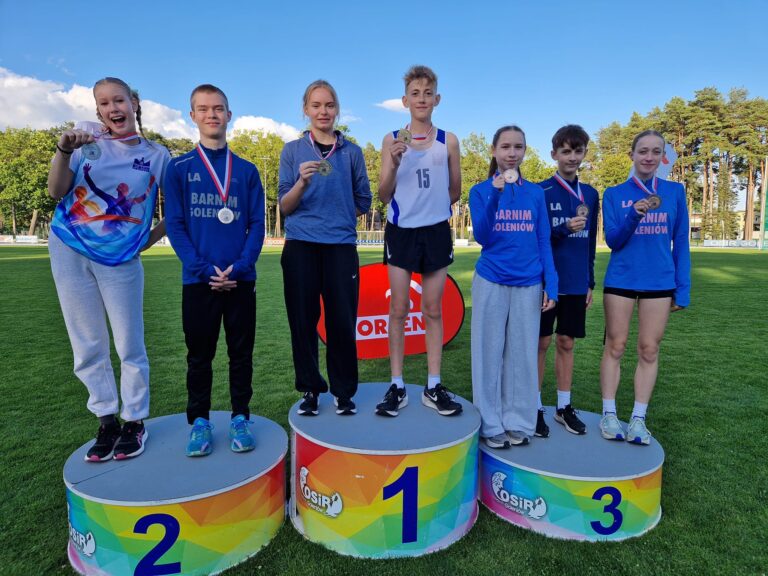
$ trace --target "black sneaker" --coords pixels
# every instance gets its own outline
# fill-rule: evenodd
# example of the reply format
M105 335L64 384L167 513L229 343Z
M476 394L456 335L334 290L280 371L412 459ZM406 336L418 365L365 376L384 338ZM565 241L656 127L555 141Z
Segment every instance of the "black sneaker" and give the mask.
M437 410L439 414L446 416L456 415L462 412L462 405L452 399L456 397L445 387L441 384L437 384L434 388L430 389L426 386L422 395L422 403L426 406Z
M89 449L84 459L89 462L102 462L112 459L115 445L120 437L121 431L120 423L115 419L111 424L100 424L95 442Z
M357 411L355 403L350 399L342 398L338 398L334 397L334 403L336 407L336 413L339 415L351 415L356 414Z
M549 428L545 421L544 416L545 412L543 408L538 410L535 432L535 437L547 438L550 432Z
M407 393L405 388L399 388L394 382L387 391L381 403L377 404L376 409L376 415L395 417L398 415L398 410L405 407L408 403Z
M567 431L574 434L581 435L586 434L586 426L578 417L576 412L569 403L562 409L557 409L554 419L558 422L564 425Z
M297 414L302 415L313 416L318 414L318 394L314 392L306 392L303 397L304 399L301 403L298 409Z
M148 435L143 422L128 421L124 423L120 437L114 449L114 458L117 460L122 460L140 455L144 450L145 442Z

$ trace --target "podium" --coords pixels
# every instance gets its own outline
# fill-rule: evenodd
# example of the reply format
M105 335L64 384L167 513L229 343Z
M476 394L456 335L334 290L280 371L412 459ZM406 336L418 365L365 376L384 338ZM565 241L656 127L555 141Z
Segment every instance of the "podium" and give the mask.
M190 428L183 413L145 420L148 437L145 452L136 458L98 463L83 461L92 440L71 454L64 467L69 523L68 557L73 568L83 575L141 576L178 574L201 575L220 572L245 560L271 540L285 519L285 457L287 450L287 435L279 425L262 417L250 416L257 449L251 452L237 454L230 451L228 433L231 414L224 412L211 412L215 451L207 457L189 458L184 454Z
M375 415L375 407L389 387L388 383L362 383L354 399L358 411L356 415L342 416L336 414L331 394L320 395L318 416L297 415L298 402L291 408L290 417L292 455L290 517L297 530L306 538L341 554L369 558L420 556L449 546L467 533L477 518L477 470L479 413L469 401L457 397L464 411L456 416L442 416L421 403L422 386L407 385L409 404L394 418Z
M664 451L654 438L648 447L602 439L599 429L600 414L581 412L580 417L587 427L587 435L578 436L567 432L564 427L549 417L550 438L534 438L530 445L505 449L491 449L484 445L480 449L480 500L490 511L510 523L555 538L593 541L620 540L641 535L656 526L661 516L660 502ZM547 414L554 414L554 408L547 407Z

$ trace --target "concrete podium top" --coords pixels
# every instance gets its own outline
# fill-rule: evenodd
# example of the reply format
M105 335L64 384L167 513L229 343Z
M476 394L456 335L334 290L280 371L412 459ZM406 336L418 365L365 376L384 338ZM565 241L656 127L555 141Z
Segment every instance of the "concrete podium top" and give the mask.
M420 400L424 387L406 384L409 404L400 410L397 417L376 416L375 409L389 387L390 383L366 383L360 385L353 400L357 407L357 414L344 416L336 415L332 394L321 394L319 398L319 414L315 416L303 416L296 413L301 400L292 406L289 416L289 424L297 434L318 444L347 452L370 454L399 454L429 452L458 444L476 433L480 426L480 415L472 403L458 396L454 399L462 405L464 411L454 416L442 416L434 409L424 406Z
M185 450L191 428L183 413L145 420L148 436L144 453L137 457L119 461L113 460L99 463L87 462L83 459L93 440L77 449L65 463L63 475L67 488L86 499L119 505L153 505L197 499L227 491L254 480L271 469L285 457L288 441L286 432L277 424L265 418L253 415L251 429L256 441L256 450L245 453L233 453L229 446L230 413L221 411L211 412L214 452L206 457L186 457Z

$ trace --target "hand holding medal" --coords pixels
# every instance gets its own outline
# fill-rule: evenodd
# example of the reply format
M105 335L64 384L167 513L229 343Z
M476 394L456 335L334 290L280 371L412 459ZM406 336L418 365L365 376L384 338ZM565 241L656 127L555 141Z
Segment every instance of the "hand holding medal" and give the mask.
M648 196L634 204L636 211L644 216L647 211L658 209L662 203L662 198L657 192L658 184L658 180L656 176L652 177L650 190L636 175L632 175L631 179L637 187L639 187Z
M334 154L338 144L338 139L335 139L331 149L325 156L320 152L315 144L314 138L311 131L309 131L308 136L313 151L320 161L315 162L316 167L315 171L322 176L328 176L332 171L332 166L329 160L332 155Z
M86 131L77 129L72 129L62 133L57 143L57 148L63 155L69 155L76 149L88 146L95 142L94 136L90 133ZM85 158L91 159L87 154Z
M513 184L519 182L519 172L516 168L511 168L506 170L502 173L505 182L509 184Z

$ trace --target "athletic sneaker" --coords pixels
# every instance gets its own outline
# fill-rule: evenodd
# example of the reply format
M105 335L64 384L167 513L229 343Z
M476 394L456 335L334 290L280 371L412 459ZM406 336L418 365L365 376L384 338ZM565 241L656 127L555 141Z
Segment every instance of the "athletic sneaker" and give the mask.
M506 435L509 441L510 445L514 446L517 445L525 445L529 444L530 439L525 433L518 431L507 431Z
M561 423L566 429L570 433L578 435L582 435L586 433L586 425L578 418L576 409L575 411L569 403L562 409L558 408L554 417L555 421Z
M205 418L199 417L194 420L186 450L186 455L192 457L205 456L210 454L213 448L212 443L212 433L213 425Z
M645 423L645 419L640 417L632 417L629 424L627 432L627 440L631 443L641 445L649 445L651 441L651 434L648 430Z
M544 419L545 409L539 409L537 415L537 419L535 431L535 437L547 438L549 436L550 430Z
M405 407L408 403L407 393L405 388L399 388L394 382L387 391L381 403L377 404L376 409L376 415L395 417L398 415L398 410Z
M255 440L247 424L253 424L243 415L236 415L231 421L229 432L230 444L232 452L246 452L254 450L255 446Z
M339 415L353 415L357 412L355 403L350 399L342 398L338 398L334 397L334 403L336 407L336 413Z
M433 409L437 410L439 414L446 416L456 415L462 412L462 405L452 399L456 396L441 384L437 384L434 388L430 389L426 386L422 395L422 404Z
M626 434L622 426L615 413L611 412L607 412L602 418L600 422L600 429L603 437L609 440L624 441L626 437Z
M95 442L89 449L84 459L89 462L102 462L112 459L115 445L120 437L121 431L120 423L116 420L109 424L100 424Z
M510 442L508 438L506 433L502 433L491 437L484 438L485 444L491 448L499 449L502 448L510 448Z
M123 424L121 435L114 449L114 459L121 460L137 456L143 453L145 444L148 434L144 426L143 422L129 421Z
M306 392L303 397L303 400L300 405L297 412L300 415L304 415L313 416L318 414L318 394L314 392Z

